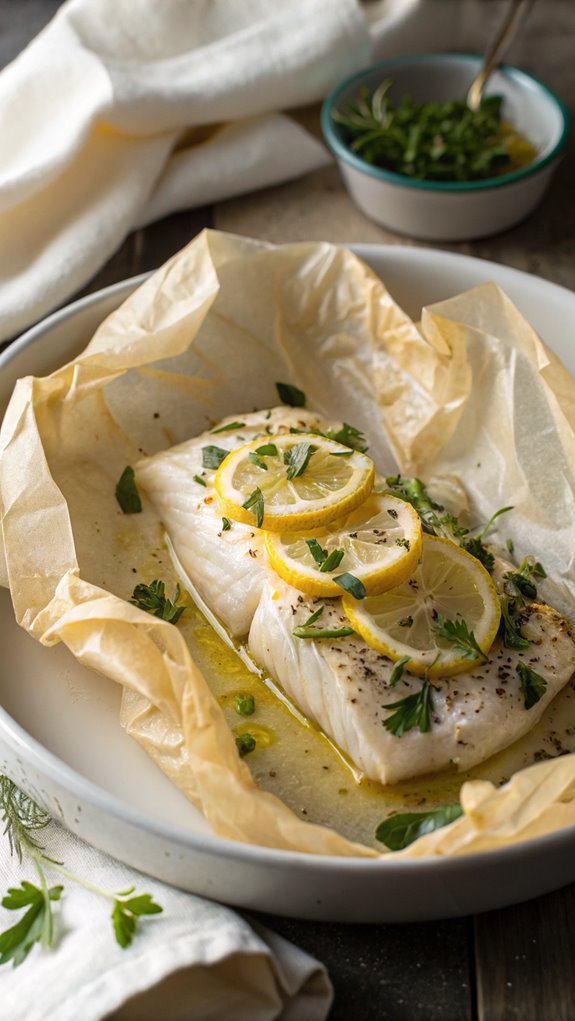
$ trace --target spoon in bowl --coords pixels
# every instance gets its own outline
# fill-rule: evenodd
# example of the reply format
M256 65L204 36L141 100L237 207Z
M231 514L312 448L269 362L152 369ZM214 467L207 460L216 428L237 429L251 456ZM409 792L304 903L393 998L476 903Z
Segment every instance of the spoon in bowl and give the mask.
M479 107L485 86L494 69L498 66L505 52L515 36L527 12L534 0L511 0L507 12L495 37L485 53L481 68L471 85L466 96L466 104L474 113Z

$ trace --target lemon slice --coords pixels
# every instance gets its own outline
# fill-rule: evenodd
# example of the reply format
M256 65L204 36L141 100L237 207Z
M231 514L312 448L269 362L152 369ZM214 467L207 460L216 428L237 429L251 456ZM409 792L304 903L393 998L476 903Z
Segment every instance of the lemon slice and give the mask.
M411 505L391 495L372 494L367 500L349 514L325 526L304 532L266 532L265 545L269 559L276 572L286 581L302 591L315 596L340 596L343 591L333 578L343 573L350 573L361 581L368 593L379 593L399 584L413 573L420 558L422 542L420 518ZM334 561L333 568L329 570L329 564Z
M258 439L231 452L220 465L213 481L220 500L222 513L238 521L275 531L283 529L298 530L326 523L342 515L362 503L368 496L373 486L374 464L368 456L322 436L311 434L285 434Z
M448 540L424 535L421 561L411 578L383 594L369 597L360 602L346 595L343 600L343 607L355 630L363 636L367 643L394 661L407 657L405 668L413 674L422 675L428 671L430 677L449 676L466 671L484 660L497 633L501 612L498 596L489 574L477 559ZM437 627L446 622L456 622L447 625L451 634L457 632L459 640L449 640L437 634ZM466 639L465 632L470 633L479 649Z

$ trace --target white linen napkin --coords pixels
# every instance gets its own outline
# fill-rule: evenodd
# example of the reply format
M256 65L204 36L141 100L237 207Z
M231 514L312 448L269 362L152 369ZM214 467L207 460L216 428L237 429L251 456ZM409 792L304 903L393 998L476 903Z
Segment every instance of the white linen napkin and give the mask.
M327 164L331 156L317 139L281 111L320 100L340 80L376 59L420 49L448 48L456 42L467 0L372 0L363 8L356 0L150 0L67 0L49 25L0 76L0 340L13 336L61 303L83 285L111 255L131 229L178 209L199 206L296 177Z
M131 945L124 950L115 942L110 915L112 903L45 868L49 886L64 884L62 900L54 905L56 939L52 950L35 945L18 968L6 963L0 969L0 1021L158 1021L273 1021L324 1021L332 1002L332 988L324 966L276 934L221 905L174 889L135 871L86 845L54 822L38 835L49 856L64 864L67 870L112 893L136 886L136 893L149 893L163 908L162 913L143 917ZM24 880L39 884L33 862L10 854L6 837L0 844L0 897ZM0 932L14 925L24 913L0 908Z

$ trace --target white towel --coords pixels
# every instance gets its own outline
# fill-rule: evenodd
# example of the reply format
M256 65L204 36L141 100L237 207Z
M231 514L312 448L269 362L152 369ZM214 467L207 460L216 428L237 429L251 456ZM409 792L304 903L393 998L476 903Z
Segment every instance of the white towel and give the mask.
M324 967L281 937L225 907L175 889L140 874L82 843L55 823L36 834L50 856L65 864L66 869L113 893L136 886L136 893L149 893L164 911L142 918L131 945L124 950L115 942L110 915L113 904L45 868L49 886L64 884L61 901L54 904L55 944L51 950L34 945L27 958L15 969L10 963L0 966L0 1021L99 1021L112 1015L115 1021L259 1021L324 1021L331 1005L332 989ZM38 877L33 862L25 857L21 865L9 851L6 837L0 839L0 900L9 887L18 888L23 879L38 885ZM0 909L0 932L14 925L24 912Z
M340 80L372 61L392 54L452 45L461 24L452 11L468 6L457 0L371 0L364 8L355 0L67 0L49 25L0 76L0 340L11 337L73 295L113 253L131 229L178 209L199 206L296 177L326 164L330 159L326 147L281 111L320 100Z

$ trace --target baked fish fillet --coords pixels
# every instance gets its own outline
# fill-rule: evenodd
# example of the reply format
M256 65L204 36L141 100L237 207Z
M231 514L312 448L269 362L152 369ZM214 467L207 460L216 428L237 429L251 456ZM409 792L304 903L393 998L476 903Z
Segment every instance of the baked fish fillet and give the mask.
M327 428L316 415L302 408L281 407L223 419L215 428L170 449L138 462L135 467L137 484L148 496L160 517L178 559L196 586L201 596L233 636L242 636L248 633L263 587L265 576L262 531L236 521L225 531L213 482L216 470L203 468L202 448L213 446L230 451L261 436L264 442L272 434L277 435L295 429ZM234 428L224 428L235 423Z
M335 742L368 777L389 784L453 766L460 770L468 769L513 743L533 728L552 699L571 677L575 666L575 642L565 619L547 605L532 603L522 612L522 634L533 643L523 653L508 649L496 638L486 664L446 680L433 680L431 726L425 733L415 727L397 737L383 726L392 713L383 707L422 690L422 679L405 673L393 688L388 685L394 664L355 636L326 640L310 640L293 637L293 629L304 622L322 604L321 628L340 628L349 623L343 614L339 600L312 599L270 574L265 582L249 634L249 648L254 658L278 681L292 700ZM546 680L547 688L538 702L527 710L516 666L521 661Z

